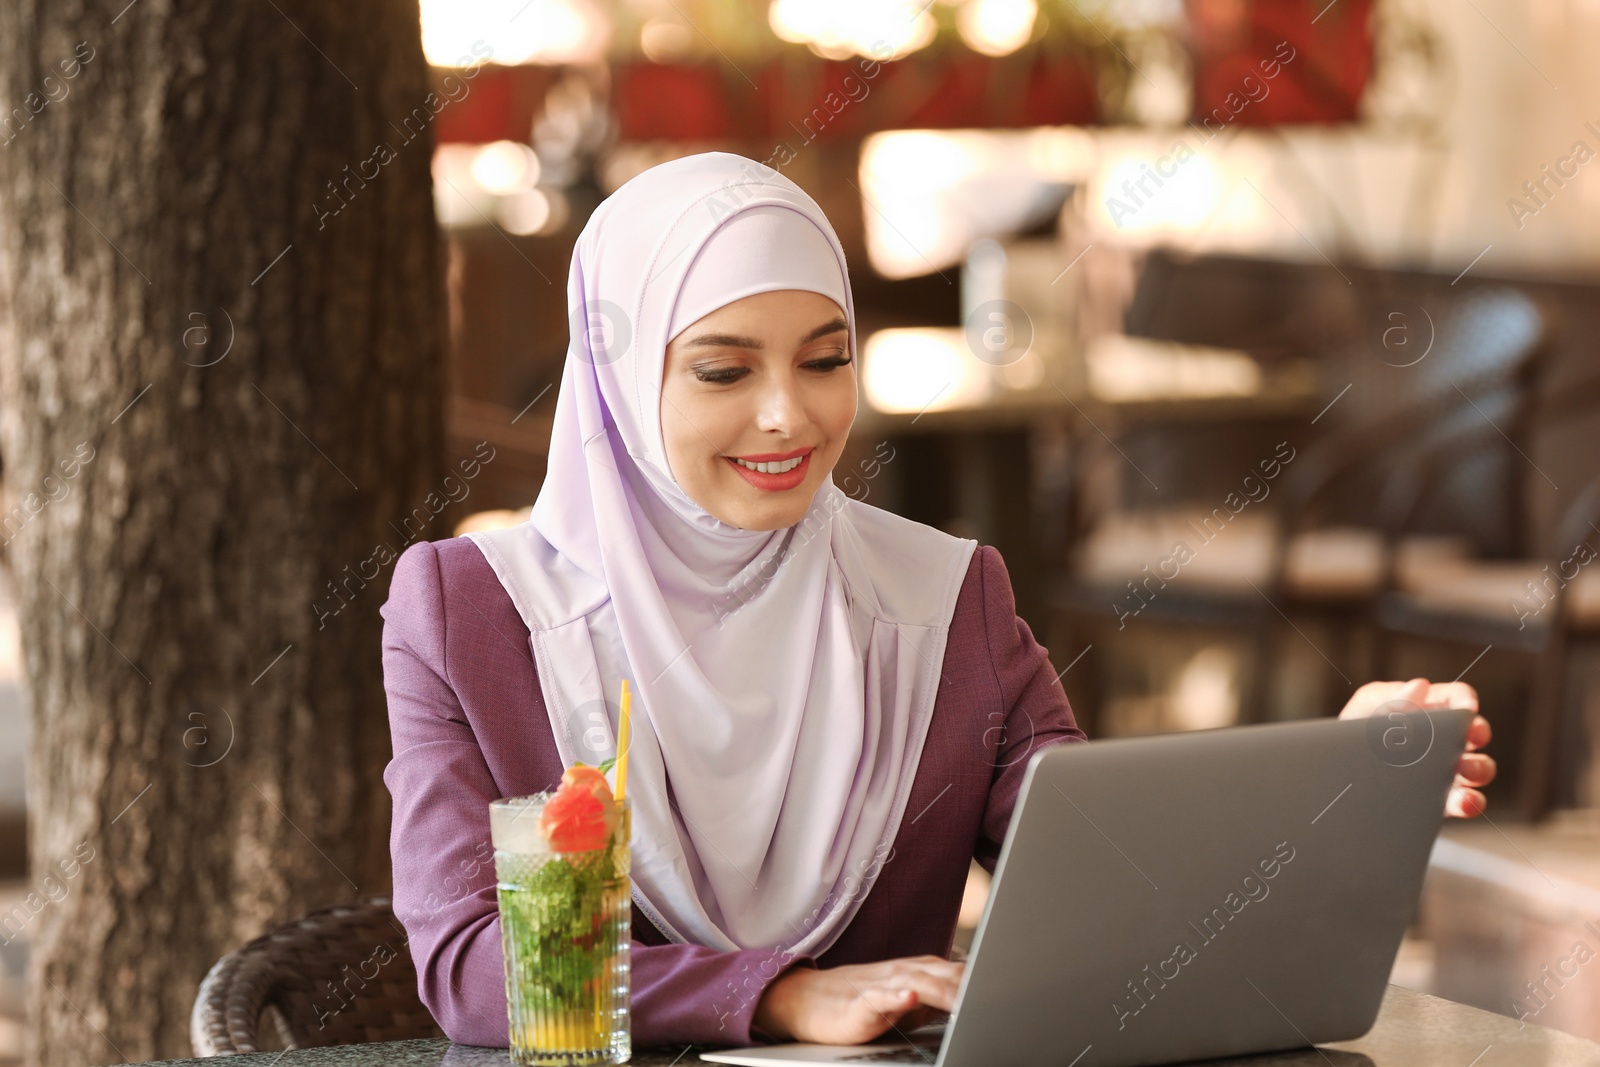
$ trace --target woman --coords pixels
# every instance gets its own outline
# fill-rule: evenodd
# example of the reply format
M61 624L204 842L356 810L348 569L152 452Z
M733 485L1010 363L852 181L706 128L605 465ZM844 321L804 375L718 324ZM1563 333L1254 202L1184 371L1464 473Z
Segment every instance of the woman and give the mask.
M628 791L634 805L633 1029L636 1043L861 1042L952 1003L962 967L948 956L970 857L993 870L1030 753L1048 744L1085 741L1045 652L1019 617L999 553L847 498L830 479L857 410L855 313L842 249L817 204L782 175L736 155L708 152L657 166L628 182L598 208L577 242L568 283L575 327L557 401L547 478L527 523L410 548L397 563L385 616L384 663L395 754L384 776L393 796L394 905L408 934L424 1001L453 1040L505 1046L507 1021L487 809L491 799L552 789L571 762L599 763L614 753L620 679L630 678L635 697ZM1364 686L1344 714L1368 714L1386 700L1477 706L1469 686ZM1449 810L1476 815L1495 767L1485 754L1464 754ZM1470 748L1488 743L1488 723L1477 719Z

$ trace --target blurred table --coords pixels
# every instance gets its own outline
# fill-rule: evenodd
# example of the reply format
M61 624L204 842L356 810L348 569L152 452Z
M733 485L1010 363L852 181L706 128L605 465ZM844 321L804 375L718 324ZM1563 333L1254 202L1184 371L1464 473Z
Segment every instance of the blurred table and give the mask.
M1303 358L1263 365L1242 351L1181 344L1115 334L1101 336L1079 357L1055 334L1045 334L1021 358L1002 353L993 364L974 357L973 341L956 326L879 330L867 339L863 360L864 397L853 434L907 434L1022 427L1043 420L1110 422L1114 424L1244 422L1315 414L1319 403L1315 365Z
M1362 1038L1273 1054L1205 1061L1208 1067L1330 1067L1413 1067L1436 1064L1463 1067L1481 1061L1485 1067L1511 1063L1523 1067L1573 1067L1600 1064L1600 1044L1534 1025L1520 1026L1516 1020L1390 985L1374 1028ZM505 1067L511 1063L506 1050L460 1046L438 1039L334 1047L230 1057L230 1067L278 1064L282 1067ZM680 1046L640 1053L630 1062L646 1067L701 1063L690 1047ZM207 1060L162 1061L166 1063L202 1064Z
M1041 593L1077 527L1078 485L1088 468L1082 457L1100 455L1141 491L1149 478L1123 449L1132 433L1169 431L1202 435L1205 445L1189 439L1160 448L1232 472L1231 453L1215 448L1218 437L1237 442L1232 451L1254 456L1259 450L1252 442L1286 420L1309 421L1326 401L1317 394L1315 367L1303 358L1261 364L1242 351L1183 345L1115 334L1102 336L1082 354L1058 331L1040 326L1023 356L1002 352L991 362L978 356L982 346L959 327L892 328L870 333L863 348L862 399L850 437L863 456L875 447L900 458L888 465L885 490L869 502L997 548L1006 561L1019 613L1039 638L1048 634L1048 614ZM1212 497L1209 487L1186 475L1169 480L1158 473L1162 485ZM835 482L854 495L856 463L847 459L835 470Z
M1419 907L1422 924L1434 951L1434 978L1429 986L1460 1002L1526 1016L1527 1020L1593 1039L1600 1039L1600 967L1588 966L1600 942L1600 811L1561 811L1536 826L1499 822L1492 826L1446 825L1435 845Z

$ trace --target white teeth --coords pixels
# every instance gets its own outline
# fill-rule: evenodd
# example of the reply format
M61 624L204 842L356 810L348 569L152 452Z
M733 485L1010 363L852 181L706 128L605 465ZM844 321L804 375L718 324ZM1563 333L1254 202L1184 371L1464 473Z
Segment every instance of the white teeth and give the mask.
M785 473L794 469L803 461L804 455L783 461L752 463L736 457L732 457L736 463L749 469L764 473L775 474Z

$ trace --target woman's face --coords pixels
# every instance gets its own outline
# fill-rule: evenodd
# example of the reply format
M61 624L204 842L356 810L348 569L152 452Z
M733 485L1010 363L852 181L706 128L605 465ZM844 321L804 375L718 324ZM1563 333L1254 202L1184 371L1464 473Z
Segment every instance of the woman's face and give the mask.
M840 455L856 413L857 385L846 320L840 307L827 297L803 290L776 290L745 297L721 307L682 330L667 346L662 391L661 420L669 469L685 493L710 514L733 527L771 531L798 523Z

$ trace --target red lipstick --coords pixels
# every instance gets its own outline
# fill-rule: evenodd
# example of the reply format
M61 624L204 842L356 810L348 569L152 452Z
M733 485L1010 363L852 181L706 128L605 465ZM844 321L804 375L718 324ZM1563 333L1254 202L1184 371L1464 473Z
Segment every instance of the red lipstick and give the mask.
M733 469L751 485L764 491L774 492L794 489L803 483L808 472L812 448L804 448L785 453L773 453L736 457L723 457ZM768 463L788 460L801 457L794 469L781 473L767 473L750 469L736 461L740 459L753 463Z

